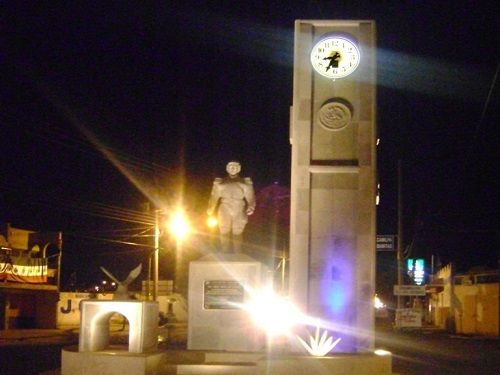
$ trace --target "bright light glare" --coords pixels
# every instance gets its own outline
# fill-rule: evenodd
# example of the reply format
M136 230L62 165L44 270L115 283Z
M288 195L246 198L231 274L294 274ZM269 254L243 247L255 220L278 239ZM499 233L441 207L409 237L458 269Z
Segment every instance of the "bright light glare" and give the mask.
M377 309L381 309L386 307L386 305L382 302L378 296L375 296L374 299L374 307Z
M216 217L212 216L209 216L207 220L207 226L211 228L213 228L217 226L218 225L218 221Z
M384 356L391 355L391 352L381 349L378 349L374 351L375 354L380 356Z
M254 293L252 300L245 304L244 308L248 311L256 324L266 332L268 336L286 335L290 334L293 326L299 322L301 316L297 308L289 301L285 298L275 294L270 288L260 293Z
M174 215L171 220L169 224L169 231L179 240L184 239L189 233L191 231L189 223L182 210L178 210Z

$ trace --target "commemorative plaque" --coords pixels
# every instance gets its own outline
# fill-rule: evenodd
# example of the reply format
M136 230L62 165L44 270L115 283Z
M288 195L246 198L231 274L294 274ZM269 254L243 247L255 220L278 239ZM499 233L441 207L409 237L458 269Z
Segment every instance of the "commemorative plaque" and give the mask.
M231 309L236 310L241 308L239 306L244 302L244 288L238 281L232 280L211 280L204 282L204 301L203 305L205 310L221 309L226 310Z

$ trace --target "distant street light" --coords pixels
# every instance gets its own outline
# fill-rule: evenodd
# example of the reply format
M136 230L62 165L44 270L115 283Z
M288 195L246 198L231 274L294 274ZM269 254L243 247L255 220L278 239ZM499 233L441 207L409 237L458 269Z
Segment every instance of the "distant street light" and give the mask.
M191 230L189 223L184 213L181 209L178 209L173 216L169 224L169 230L171 234L175 237L178 242L184 240Z

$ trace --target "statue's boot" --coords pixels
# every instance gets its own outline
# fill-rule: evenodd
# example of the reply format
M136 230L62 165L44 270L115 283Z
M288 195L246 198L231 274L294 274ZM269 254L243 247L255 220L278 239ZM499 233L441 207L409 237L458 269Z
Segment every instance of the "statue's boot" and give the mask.
M233 249L235 253L242 253L243 236L241 234L239 235L234 235L233 233Z
M225 253L229 253L231 250L231 239L229 235L220 235L221 252Z

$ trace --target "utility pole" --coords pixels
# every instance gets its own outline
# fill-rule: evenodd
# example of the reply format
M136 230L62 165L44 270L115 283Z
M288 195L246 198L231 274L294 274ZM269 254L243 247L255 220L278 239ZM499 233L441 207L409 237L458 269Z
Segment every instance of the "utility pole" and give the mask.
M397 204L398 226L397 256L397 277L398 289L400 289L402 282L402 260L403 238L403 219L402 210L403 206L402 187L402 163L399 158L397 167L398 179L397 178L398 184L397 192L398 190ZM401 295L398 294L397 299L397 310L401 309ZM400 321L396 321L396 325L397 327ZM398 317L398 314L395 315Z
M155 210L155 217L154 238L155 242L154 246L153 273L154 273L153 278L153 301L157 301L158 292L159 268L158 264L159 262L159 245L160 239L159 216L159 210Z

